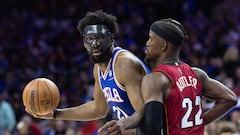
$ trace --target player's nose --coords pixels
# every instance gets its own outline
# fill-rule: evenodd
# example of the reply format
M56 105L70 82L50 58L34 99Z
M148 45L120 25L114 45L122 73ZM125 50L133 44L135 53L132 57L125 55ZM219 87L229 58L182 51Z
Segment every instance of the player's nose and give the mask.
M98 39L95 39L93 40L91 45L93 46L91 47L98 47L100 44L101 43L96 40Z

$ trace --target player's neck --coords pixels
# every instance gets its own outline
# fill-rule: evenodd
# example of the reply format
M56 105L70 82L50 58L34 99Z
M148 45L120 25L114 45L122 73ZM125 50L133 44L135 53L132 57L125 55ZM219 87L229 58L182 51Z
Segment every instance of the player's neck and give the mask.
M105 63L97 63L97 64L102 72L105 72L107 69L109 62Z
M178 52L176 52L172 50L169 51L169 52L164 55L163 55L161 64L162 63L163 64L176 65L180 64L180 61L178 56Z
M178 65L182 62L177 58L168 58L170 59L166 59L161 63L163 64L176 65Z

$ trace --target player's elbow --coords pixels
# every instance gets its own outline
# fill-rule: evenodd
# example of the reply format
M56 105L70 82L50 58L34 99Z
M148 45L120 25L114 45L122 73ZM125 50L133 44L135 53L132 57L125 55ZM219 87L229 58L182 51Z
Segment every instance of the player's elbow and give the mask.
M233 93L230 93L232 94L229 94L228 98L226 99L226 103L227 102L229 107L232 107L236 105L238 101L238 100L237 96Z
M238 99L236 95L234 95L231 100L232 101L230 101L232 106L233 106L237 105L238 101Z
M99 117L104 118L108 115L108 111L104 112L103 112L99 114Z
M99 109L98 111L94 111L98 113L95 114L99 117L97 118L105 118L108 114L108 110L110 109Z

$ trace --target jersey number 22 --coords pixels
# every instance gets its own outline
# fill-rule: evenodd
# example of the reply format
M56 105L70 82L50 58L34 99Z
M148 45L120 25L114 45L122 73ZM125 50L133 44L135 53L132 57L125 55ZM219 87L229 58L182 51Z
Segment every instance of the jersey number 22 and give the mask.
M200 96L196 96L196 100L194 101L193 101L189 98L184 98L182 104L182 108L186 109L187 107L187 110L181 120L181 128L189 128L195 126L201 125L203 123L203 119L201 118L202 112L201 102L201 98ZM193 107L195 107L198 106L199 108L195 115L193 120L189 120L190 116L194 114L192 114L193 112Z

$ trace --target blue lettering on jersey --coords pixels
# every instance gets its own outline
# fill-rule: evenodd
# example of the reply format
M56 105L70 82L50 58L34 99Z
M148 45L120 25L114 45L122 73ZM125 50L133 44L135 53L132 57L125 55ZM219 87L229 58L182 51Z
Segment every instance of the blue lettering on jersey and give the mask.
M107 102L111 102L110 101L115 102L119 102L120 103L125 101L122 99L121 98L117 90L118 89L113 88L112 91L110 87L105 87L103 90L103 92L106 98Z

